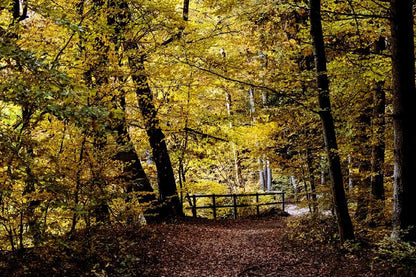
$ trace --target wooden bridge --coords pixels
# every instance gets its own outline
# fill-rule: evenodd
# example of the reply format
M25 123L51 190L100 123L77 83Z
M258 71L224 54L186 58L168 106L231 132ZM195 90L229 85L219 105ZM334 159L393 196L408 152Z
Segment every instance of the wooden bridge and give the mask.
M256 214L259 215L261 206L272 206L281 205L282 210L285 211L285 199L284 192L270 191L272 192L256 193L232 194L200 194L186 195L189 205L186 209L191 209L193 217L197 217L197 211L201 209L211 209L214 220L217 218L217 210L220 208L233 208L233 216L236 220L238 216L238 208L247 207L256 207ZM210 199L209 204L198 206L197 200L204 198ZM279 199L275 198L279 197Z

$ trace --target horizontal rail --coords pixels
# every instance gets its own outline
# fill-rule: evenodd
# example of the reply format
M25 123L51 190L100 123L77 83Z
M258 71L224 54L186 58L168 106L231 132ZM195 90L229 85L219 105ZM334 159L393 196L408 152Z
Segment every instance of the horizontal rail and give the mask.
M237 218L237 208L246 207L255 207L257 211L257 215L261 214L260 213L260 206L266 206L281 204L283 212L285 208L285 201L284 192L273 191L273 192L254 193L238 194L197 194L191 195L187 194L186 197L188 200L190 207L185 208L192 210L193 217L197 217L197 210L206 209L212 209L214 219L217 217L217 208L233 208L234 214L234 218ZM259 202L260 196L275 196L280 194L281 201L265 202ZM212 205L197 206L197 198L212 198ZM245 198L248 197L255 197L255 202L249 203L238 203L238 198ZM234 204L217 204L218 198L231 198Z
M254 207L259 206L272 205L281 204L284 202L270 202L266 203L260 203L246 204L228 205L216 205L215 204L215 208L223 208L242 207ZM202 206L190 207L186 207L186 209L194 209L192 208L199 209L213 209L214 207L213 205L209 205L211 206Z
M281 195L285 193L283 192L271 192L269 193L257 193L239 194L197 194L189 195L190 197L205 198L203 197L208 198L215 196L216 197L231 197L235 196L239 197L250 196L255 196L260 195L258 196L276 195Z

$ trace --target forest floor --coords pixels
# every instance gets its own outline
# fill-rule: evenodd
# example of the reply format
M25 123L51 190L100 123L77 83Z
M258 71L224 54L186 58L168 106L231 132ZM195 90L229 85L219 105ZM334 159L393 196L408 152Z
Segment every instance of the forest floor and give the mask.
M276 214L258 218L215 220L187 218L168 223L148 225L144 227L122 226L102 227L95 230L81 232L70 240L63 240L38 249L28 249L23 253L11 255L6 253L0 259L0 276L119 276L168 277L183 276L196 277L211 276L215 277L270 276L390 276L379 267L376 272L372 265L371 252L361 249L356 253L340 248L333 242L311 242L306 238L299 237L299 232L294 232L298 237L294 237L291 231L304 227L299 220L295 224L291 223L296 216L282 216Z

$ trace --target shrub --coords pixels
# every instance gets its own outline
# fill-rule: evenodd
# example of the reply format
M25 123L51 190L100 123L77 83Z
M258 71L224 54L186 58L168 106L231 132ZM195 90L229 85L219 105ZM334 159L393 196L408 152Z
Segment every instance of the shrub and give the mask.
M375 245L378 247L375 249L374 266L390 266L397 271L398 275L403 276L416 276L416 245L415 243L394 239L389 236L385 236L385 238Z

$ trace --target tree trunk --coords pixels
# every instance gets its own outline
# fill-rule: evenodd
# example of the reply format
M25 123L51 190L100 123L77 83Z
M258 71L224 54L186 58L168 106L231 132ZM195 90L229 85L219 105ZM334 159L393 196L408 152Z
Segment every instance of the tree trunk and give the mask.
M264 171L263 162L261 158L258 158L259 170L259 177L261 189L264 191L267 191L267 185L265 179Z
M93 213L96 219L96 223L105 225L110 224L110 210L108 202L108 196L105 188L107 184L100 168L96 168L96 164L92 164L95 168L91 168L92 172L92 184L98 188L99 194L94 196L97 198L95 199L96 203L93 208ZM94 153L97 153L99 159L103 150L107 143L107 137L104 132L95 132L94 136L93 147Z
M146 132L148 136L154 160L157 170L159 194L159 199L162 205L160 212L160 217L179 215L183 215L177 192L175 178L164 135L160 127L156 109L153 103L153 96L150 88L148 84L148 79L144 72L145 54L136 53L128 58L128 65L132 72L131 76L136 86L136 93L138 100L138 105L144 120ZM124 134L124 141L118 141L119 144L128 146L127 152L119 153L120 159L131 164L126 169L127 171L125 176L130 183L128 187L128 191L140 190L149 192L153 191L141 165L140 161L128 135L126 123L118 125L118 132ZM118 41L119 37L126 36L122 32L127 21L131 19L127 2L123 1L111 1L110 5L124 11L108 17L109 24L115 26L116 34L114 40L117 44L123 40ZM127 40L123 45L125 51L131 50L140 51L136 41ZM144 201L153 201L151 194L148 194ZM187 15L188 11L186 6L183 13ZM124 105L124 97L121 104Z
M234 142L231 142L234 160L235 178L235 183L236 187L244 187L244 181L242 175L241 165L240 160L239 153ZM233 113L232 112L232 103L231 94L226 90L225 89L226 96L225 94L226 102L227 114L229 118L229 127L231 128L233 127L232 118ZM235 192L235 187L234 190Z
M74 195L74 211L72 219L71 230L70 228L69 234L73 234L76 228L78 217L78 211L77 211L79 203L79 195L81 187L81 182L82 164L84 153L86 140L86 136L85 133L81 144L80 153L78 161L78 169L76 175L76 183Z
M41 241L41 232L39 220L39 215L36 214L35 210L41 205L42 201L40 200L35 200L31 198L28 206L24 213L27 217L27 223L29 228L29 232L32 237L34 246L38 246ZM34 193L36 191L35 186L36 180L29 165L25 169L27 176L25 181L26 185L23 195Z
M118 145L122 150L116 154L113 158L120 161L124 164L122 177L124 182L127 184L126 191L128 195L127 201L131 200L130 194L133 192L143 192L139 200L145 211L145 218L153 217L156 212L154 206L156 199L155 195L153 193L153 189L147 176L142 166L139 158L129 135L127 125L125 118L125 96L122 94L120 101L120 107L115 107L121 109L124 115L122 119L117 120L115 128L117 132L117 137L116 141Z
M183 215L177 191L175 178L167 147L165 140L165 136L160 127L156 109L153 103L153 96L146 77L143 72L144 66L145 56L141 55L139 59L137 60L130 57L129 62L129 66L133 69L132 78L136 85L136 93L138 100L138 105L142 116L144 120L146 132L148 136L150 145L152 149L153 158L156 165L157 170L159 193L159 197L162 204L161 216L179 216Z
M329 165L329 172L335 210L340 237L341 241L350 240L355 240L353 227L349 213L343 183L343 179L337 145L334 123L331 110L329 91L329 80L327 75L325 49L323 37L320 8L321 10L321 4L320 0L310 0L310 13L311 35L313 40L314 56L317 75L317 85L319 94L320 116L322 122L324 139Z
M373 100L373 130L374 128L373 136L375 136L375 142L372 146L371 167L372 176L371 177L371 202L370 206L371 218L371 222L379 221L384 218L383 213L385 196L384 187L384 171L383 169L385 157L385 118L384 120L385 112L385 94L383 87L384 82L377 82Z
M117 136L116 140L118 145L124 150L116 154L117 159L124 162L126 166L123 173L124 177L128 184L127 191L129 192L136 191L153 192L153 190L147 176L144 171L139 158L137 154L128 132L127 122L125 120L125 115L126 111L125 104L125 96L122 94L120 102L120 107L124 114L123 118L118 121L116 126Z
M268 160L267 159L266 164L267 181L267 190L270 191L272 190L272 171L270 165L270 161Z
M393 86L393 116L394 138L394 192L393 199L394 203L393 212L393 231L392 236L398 239L401 235L399 231L404 230L408 231L402 238L408 241L416 241L416 216L414 212L416 209L416 202L414 198L416 195L416 187L414 183L414 174L416 171L416 133L414 130L414 120L416 117L416 109L414 108L415 92L415 64L412 1L398 0L391 0L391 24L392 64Z
M357 147L357 151L360 155L358 160L359 162L359 172L358 191L357 208L355 214L355 219L362 221L366 220L369 212L370 195L371 181L370 175L371 169L371 153L369 132L371 125L371 114L369 109L365 109L362 113L357 120L358 125L356 140L358 143Z
M315 169L313 165L313 158L312 153L310 148L309 147L306 151L307 158L308 176L308 178L310 183L311 191L311 195L313 212L317 212L318 211L317 198L316 194L315 175Z
M184 21L188 21L189 17L189 6L190 0L184 0L183 5L183 17Z
M296 204L298 201L298 195L300 191L295 176L291 175L290 177L289 175L289 183L291 184L294 195L294 200Z
M348 169L348 184L347 188L348 192L353 192L354 186L354 175L353 166L354 166L352 157L350 156L349 155L347 159Z

